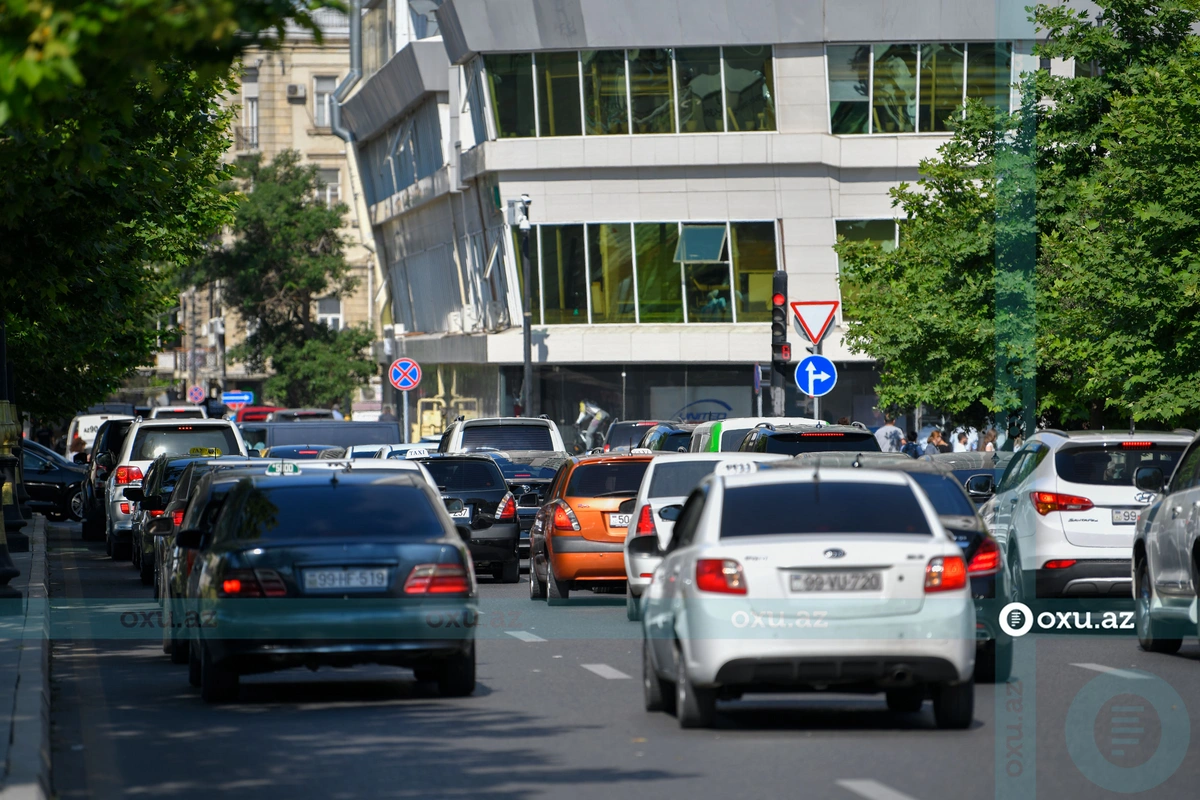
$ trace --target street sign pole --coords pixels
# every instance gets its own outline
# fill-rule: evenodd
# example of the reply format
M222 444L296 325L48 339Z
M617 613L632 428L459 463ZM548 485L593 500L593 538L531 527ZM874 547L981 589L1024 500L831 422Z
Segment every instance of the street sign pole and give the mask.
M409 410L409 391L403 391L403 427L402 438L404 443L409 443L410 437Z
M813 417L818 420L822 420L821 413L821 397L813 397L814 409ZM813 344L812 350L814 355L821 355L821 342L818 341Z

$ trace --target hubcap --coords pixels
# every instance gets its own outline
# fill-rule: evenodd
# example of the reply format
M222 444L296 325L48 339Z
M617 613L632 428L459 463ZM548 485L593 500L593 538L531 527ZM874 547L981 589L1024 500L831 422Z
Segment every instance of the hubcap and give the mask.
M1138 633L1144 638L1148 638L1149 625L1150 589L1148 583L1146 570L1144 566L1138 573L1138 599L1136 605L1136 622Z
M77 492L71 497L70 504L70 508L73 515L78 518L82 518L83 503L82 492Z

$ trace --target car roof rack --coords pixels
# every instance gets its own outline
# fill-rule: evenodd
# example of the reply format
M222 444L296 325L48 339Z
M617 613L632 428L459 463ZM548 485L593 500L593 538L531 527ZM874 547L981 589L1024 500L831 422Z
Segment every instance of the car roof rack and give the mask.
M773 431L777 429L774 424L768 421L764 421L756 424L755 429L761 428L765 428Z

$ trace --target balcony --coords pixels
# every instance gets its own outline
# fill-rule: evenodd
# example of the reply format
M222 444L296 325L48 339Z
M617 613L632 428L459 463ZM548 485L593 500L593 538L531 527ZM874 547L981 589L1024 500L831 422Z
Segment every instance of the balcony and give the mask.
M258 126L239 126L234 128L235 134L235 148L239 151L253 151L259 148Z

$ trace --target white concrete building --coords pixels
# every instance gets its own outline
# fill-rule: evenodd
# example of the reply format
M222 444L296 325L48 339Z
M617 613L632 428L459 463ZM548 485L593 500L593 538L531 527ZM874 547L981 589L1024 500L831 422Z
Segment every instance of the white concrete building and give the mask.
M948 138L946 121L971 97L1008 108L1018 74L1039 68L1023 1L989 0L446 0L390 0L368 10L364 20L372 44L364 80L340 111L354 138L381 265L382 328L394 334L378 347L380 362L408 354L425 366L420 422L430 431L457 413L511 413L521 394L521 244L504 213L509 200L530 196L536 410L571 423L586 398L620 418L751 414L753 365L770 361L769 310L772 272L788 272L790 300L837 300L854 288L838 284L837 236L896 242L890 188L918 178L918 164ZM842 345L846 321L840 316L824 351L840 365L840 382L821 408L825 417L875 420L874 366ZM805 401L792 386L788 413L804 413ZM384 60L379 41L394 40L394 53Z

